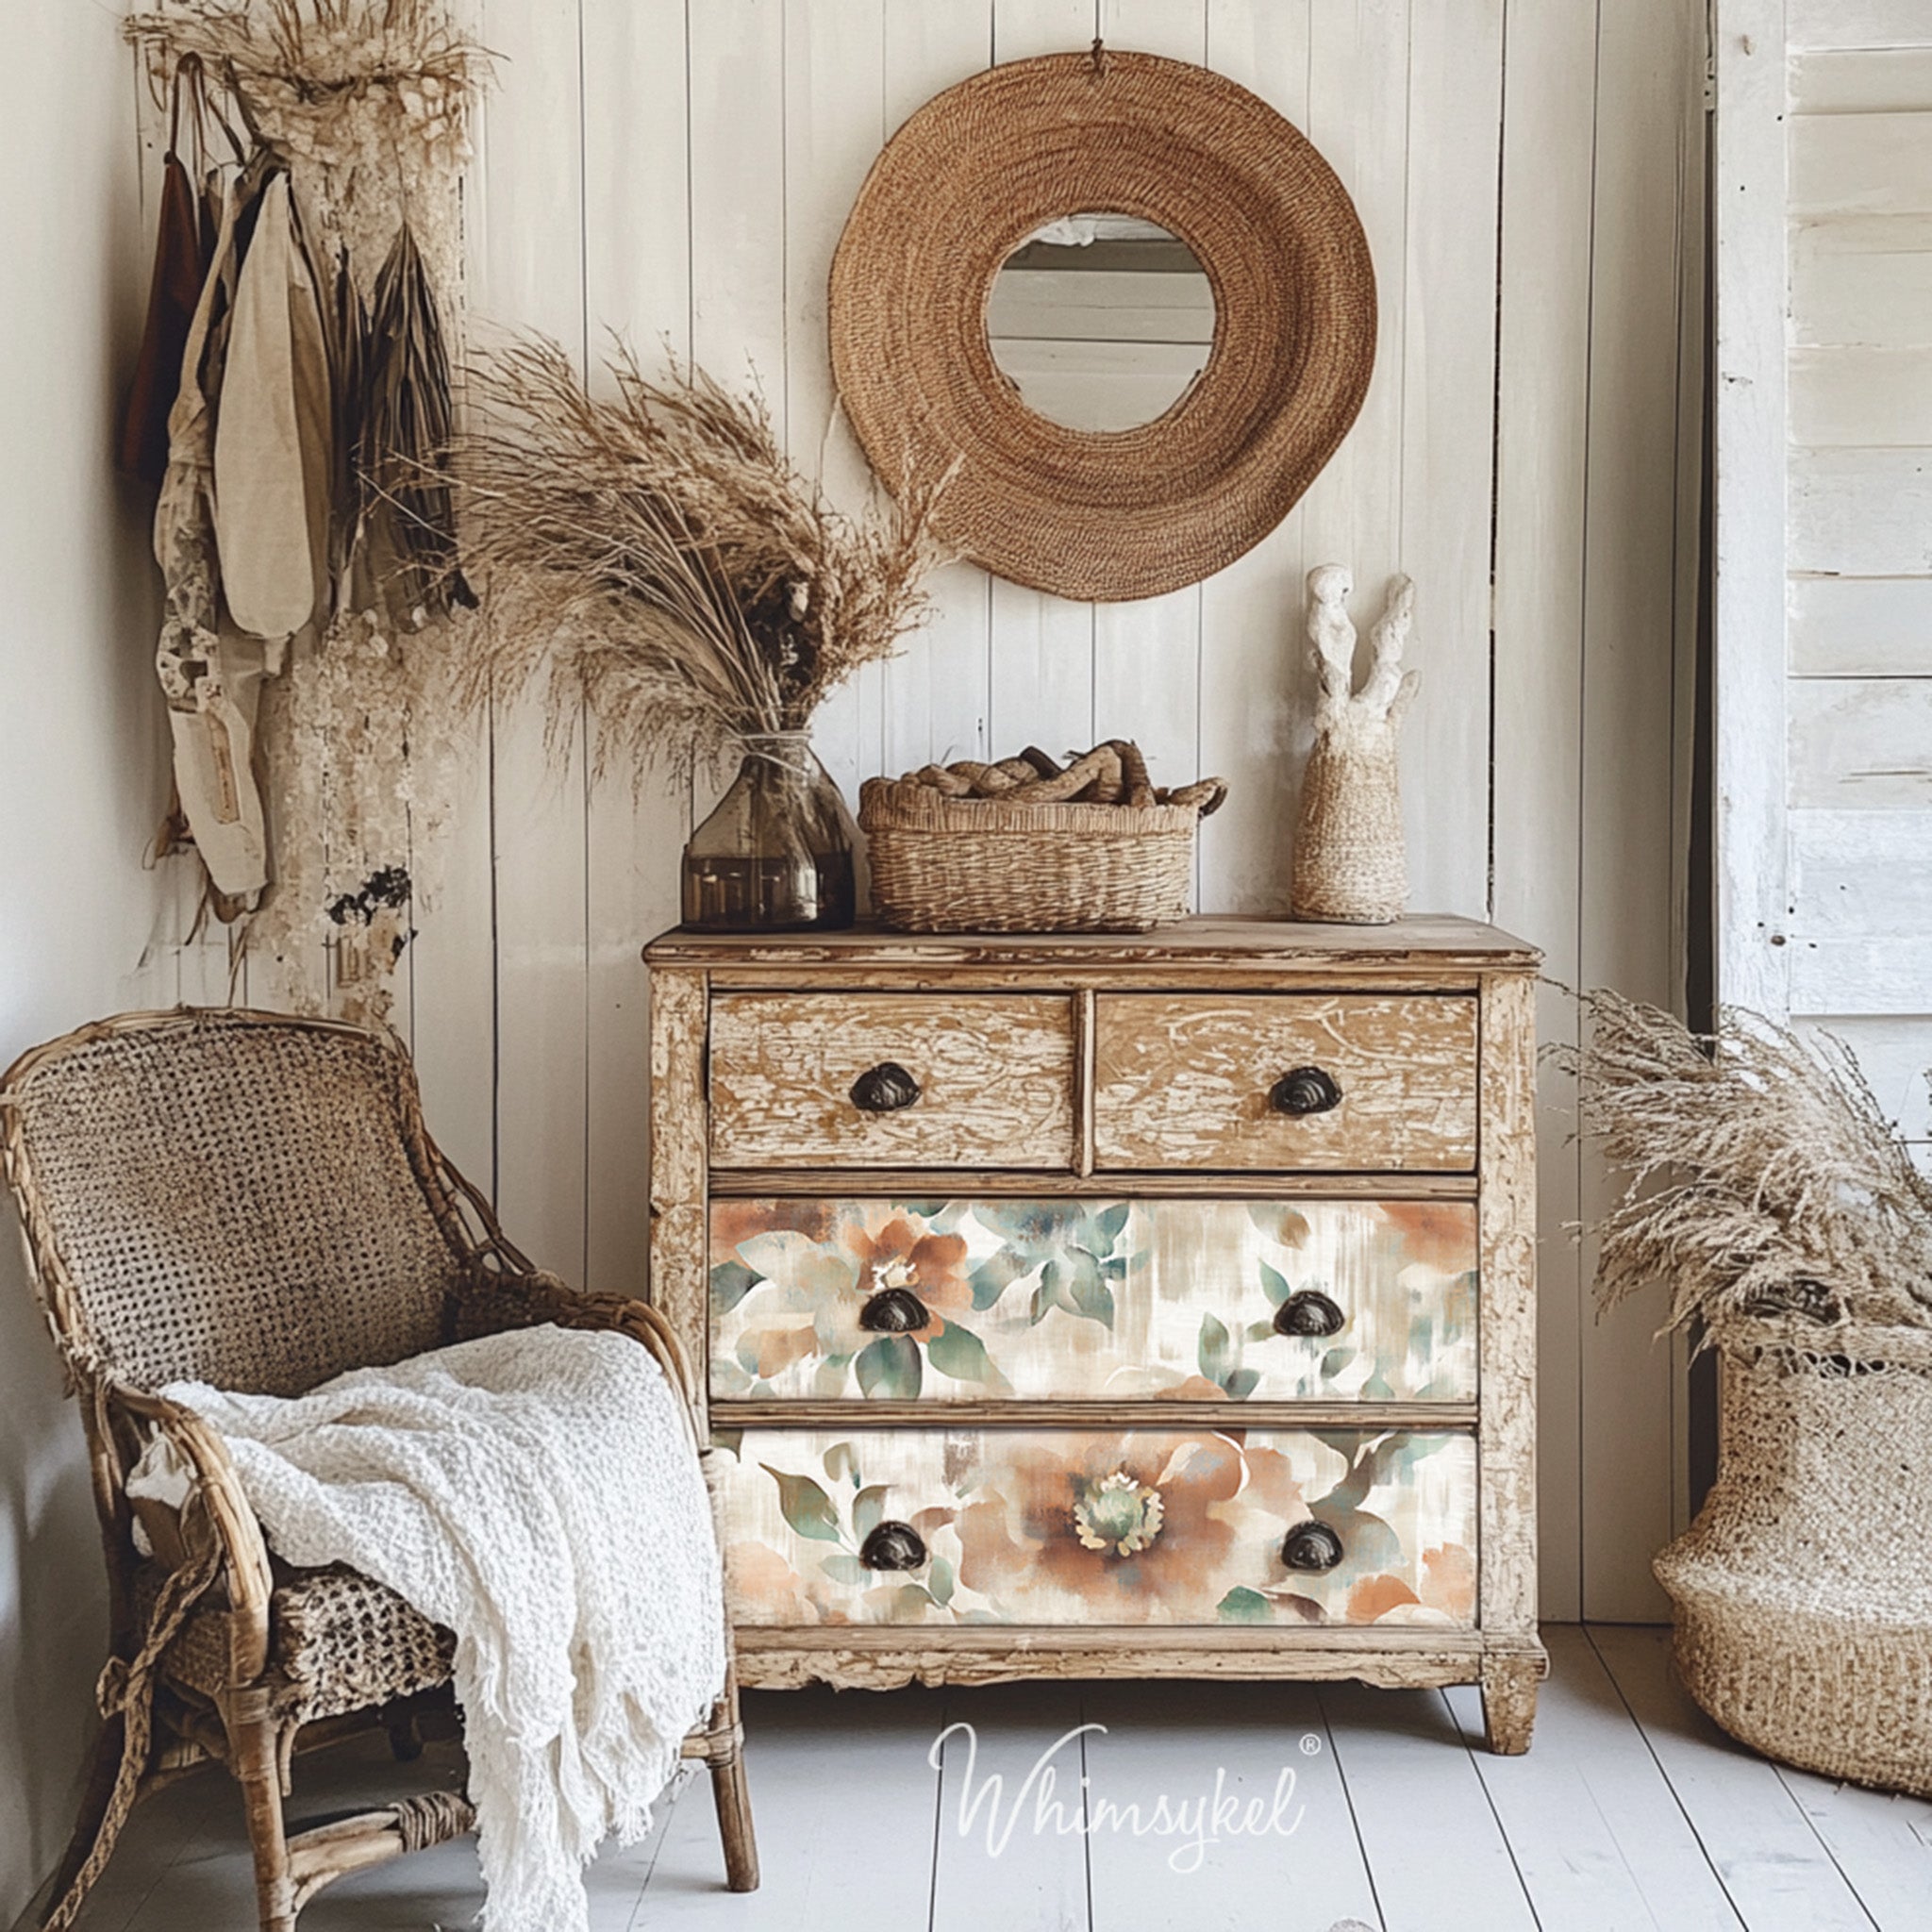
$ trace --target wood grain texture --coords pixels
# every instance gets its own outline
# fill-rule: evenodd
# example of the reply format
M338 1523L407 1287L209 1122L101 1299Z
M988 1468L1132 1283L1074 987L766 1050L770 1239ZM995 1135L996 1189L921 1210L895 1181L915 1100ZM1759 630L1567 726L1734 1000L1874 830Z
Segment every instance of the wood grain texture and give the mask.
M1272 1174L1266 1186L1274 1196L1395 1201L1450 1201L1474 1198L1477 1182L1474 1174ZM882 1192L906 1191L927 1200L937 1193L970 1193L983 1197L1036 1194L1042 1185L1039 1172L868 1168L864 1178L868 1190ZM849 1170L799 1168L716 1171L709 1189L713 1198L731 1197L836 1195L853 1185ZM1055 1176L1055 1192L1068 1198L1169 1198L1176 1192L1176 1182L1167 1174L1110 1174ZM1187 1175L1184 1191L1191 1197L1249 1197L1257 1185L1250 1174L1197 1173Z
M742 1630L738 1639L741 1679L748 1689L792 1689L822 1682L846 1689L893 1690L911 1683L974 1685L1038 1678L1124 1677L1324 1681L1345 1678L1384 1688L1431 1688L1479 1681L1487 1645L1474 1634L1308 1629L1241 1631L1175 1628L1160 1631L1002 1627L909 1636L895 1629Z
M1475 1157L1476 1012L1473 1000L1304 994L1232 997L1104 993L1097 1008L1094 1078L1096 1157L1101 1168L1466 1170ZM1271 1107L1270 1091L1291 1070L1313 1066L1328 1074L1341 1090L1341 1104L1324 1112L1291 1117Z
M1486 981L1482 995L1481 1192L1478 1203L1480 1271L1482 1284L1479 1450L1484 1546L1481 1615L1485 1630L1534 1638L1537 1623L1536 1350L1535 987L1528 977L1498 974Z
M707 1306L706 1256L706 1110L705 1107L706 988L702 974L659 970L651 978L650 1189L650 1299L665 1315L694 1363L702 1364ZM703 1426L704 1378L700 1373L698 1395L700 1430Z
M1074 1034L1071 1002L1057 995L933 998L879 993L824 994L728 993L713 1001L709 1073L711 1155L720 1165L817 1165L831 1162L1070 1168L1074 1160ZM859 1075L887 1062L909 1071L921 1089L915 1104L887 1114L863 1111L850 1092Z
M1254 969L1303 973L1480 970L1498 965L1535 965L1541 957L1532 945L1479 920L1413 913L1384 926L1338 925L1264 918L1198 917L1144 936L1071 933L926 935L895 934L873 923L837 933L724 934L676 928L650 942L645 957L652 965L706 966L727 986L735 970L749 967L793 971L816 966L870 969L1069 967L1099 971L1153 968L1161 971Z

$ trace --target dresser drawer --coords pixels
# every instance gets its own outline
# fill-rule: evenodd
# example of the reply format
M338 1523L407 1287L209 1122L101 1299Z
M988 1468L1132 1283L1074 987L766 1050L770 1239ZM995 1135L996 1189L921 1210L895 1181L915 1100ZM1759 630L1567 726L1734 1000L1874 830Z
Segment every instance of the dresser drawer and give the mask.
M1281 994L1248 996L1103 994L1096 1003L1094 1124L1096 1160L1100 1168L1290 1171L1470 1171L1476 1161L1477 1002L1460 995Z
M714 1400L1132 1401L1144 1399L1473 1402L1476 1394L1476 1224L1473 1203L1223 1200L1216 1199L720 1199L711 1204L709 1390Z
M708 1066L711 1158L718 1166L791 1168L838 1164L937 1167L1065 1168L1073 1163L1074 1145L1074 1038L1071 1000L1066 995L912 995L862 993L721 993L711 1004Z
M1474 1440L1459 1433L1131 1430L993 1428L838 1432L751 1429L721 1442L719 1468L728 1607L740 1624L1096 1625L1256 1624L1472 1625L1475 1621L1476 1469Z

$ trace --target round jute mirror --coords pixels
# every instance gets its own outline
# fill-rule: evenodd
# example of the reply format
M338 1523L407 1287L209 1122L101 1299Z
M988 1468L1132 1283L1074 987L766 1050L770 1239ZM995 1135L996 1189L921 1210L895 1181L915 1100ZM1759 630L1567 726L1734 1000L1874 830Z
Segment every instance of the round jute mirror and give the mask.
M890 489L948 475L937 520L942 535L997 575L1067 597L1113 601L1157 595L1197 581L1240 557L1283 519L1338 447L1363 400L1374 363L1376 295L1367 242L1348 193L1307 138L1254 94L1208 70L1150 56L1097 49L993 67L938 96L911 116L877 158L849 218L832 266L829 332L841 402L875 470ZM996 352L988 317L1003 270L1037 258L1038 237L1116 217L1123 236L1162 231L1206 276L1212 334L1204 363L1155 416L1104 400L1053 413L1027 404L1006 326ZM1080 420L1133 425L1084 428Z

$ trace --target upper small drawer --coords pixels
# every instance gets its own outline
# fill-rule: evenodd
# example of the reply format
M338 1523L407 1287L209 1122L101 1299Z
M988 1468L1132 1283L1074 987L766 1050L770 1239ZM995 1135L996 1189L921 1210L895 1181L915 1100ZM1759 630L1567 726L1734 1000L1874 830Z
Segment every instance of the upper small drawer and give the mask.
M1288 994L1247 996L1120 994L1098 998L1094 1061L1096 1160L1100 1168L1295 1171L1468 1171L1476 1162L1477 1002L1462 995Z
M709 1087L711 1159L721 1167L806 1168L825 1165L1058 1169L1072 1166L1074 1153L1074 1054L1072 1003L1066 995L821 993L722 993L711 1002Z

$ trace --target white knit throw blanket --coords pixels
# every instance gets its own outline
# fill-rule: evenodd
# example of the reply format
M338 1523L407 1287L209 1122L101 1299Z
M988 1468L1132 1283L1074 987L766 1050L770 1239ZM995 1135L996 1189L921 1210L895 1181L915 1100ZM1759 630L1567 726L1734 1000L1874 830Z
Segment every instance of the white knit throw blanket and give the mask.
M724 1666L721 1572L712 1516L675 1392L649 1351L628 1337L543 1326L470 1341L383 1369L350 1372L296 1399L226 1393L199 1383L173 1384L164 1393L205 1416L227 1441L242 1486L276 1553L296 1566L344 1563L390 1587L425 1615L456 1632L455 1688L462 1708L491 1932L588 1932L582 1866L609 1833L629 1843L649 1829L651 1805L676 1769L682 1740L722 1692Z

